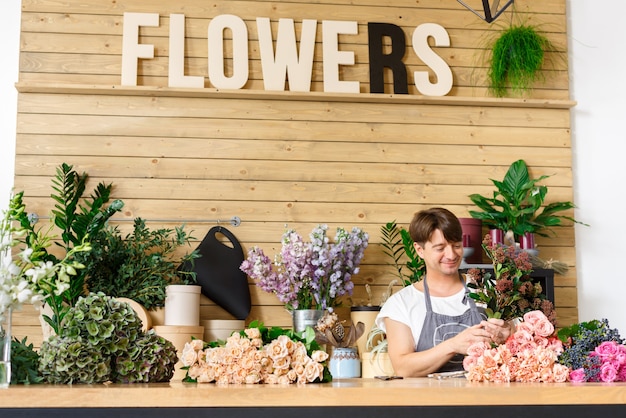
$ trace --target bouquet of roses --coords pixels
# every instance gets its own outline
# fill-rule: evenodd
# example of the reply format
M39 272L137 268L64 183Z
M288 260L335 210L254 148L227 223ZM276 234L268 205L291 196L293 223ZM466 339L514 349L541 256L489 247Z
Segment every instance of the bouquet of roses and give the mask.
M468 354L464 359L463 365L467 373L467 379L474 382L565 382L568 376L569 368L557 361L559 355L563 350L562 342L554 335L554 326L542 311L532 311L524 314L523 320L504 344L494 347L486 343L476 343L469 347Z
M618 330L610 328L608 320L604 319L600 321L596 320L586 322L582 322L560 330L558 335L565 345L565 349L559 357L559 362L571 369L569 379L573 382L603 382L626 381L626 348Z
M352 276L358 273L365 249L368 245L368 234L356 227L350 232L338 227L333 244L326 235L327 225L319 225L310 233L310 242L304 242L301 236L292 229L287 230L282 237L282 250L273 262L260 248L254 247L249 250L247 259L242 262L240 269L253 279L260 288L267 292L276 294L280 301L286 304L288 309L325 309L335 307L343 295L351 296L354 288Z
M277 384L324 382L331 381L332 377L326 365L328 354L320 349L319 345L315 340L315 331L310 327L300 336L292 331L276 327L268 328L254 321L250 327L240 332L233 333L225 342L221 341L206 343L200 340L194 340L185 344L181 358L184 367L187 371L184 381L191 382L215 382L219 384L254 384L258 383Z

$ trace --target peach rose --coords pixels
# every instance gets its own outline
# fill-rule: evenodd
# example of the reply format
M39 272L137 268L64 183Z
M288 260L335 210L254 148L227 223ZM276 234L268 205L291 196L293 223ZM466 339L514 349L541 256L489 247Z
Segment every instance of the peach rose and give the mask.
M259 329L257 328L249 328L244 331L246 335L250 340L259 339L261 338L261 334Z
M184 367L190 366L196 363L198 359L198 354L196 350L188 343L186 343L181 354L181 358L180 359Z
M290 367L290 359L287 357L282 357L280 358L275 358L273 361L273 366L275 370L280 370L285 371L289 369Z
M191 348L197 351L203 350L204 346L204 340L194 339L184 345L187 346L187 344L189 344Z
M276 342L285 348L290 355L292 354L294 350L296 345L295 344L288 336L284 335L280 335L276 340Z
M306 382L313 382L318 379L322 379L323 375L323 371L324 367L320 364L312 361L307 363L305 367L304 376Z
M292 383L295 379L296 378L292 379L286 374L284 374L280 376L279 375L277 383L283 385L288 385Z
M269 374L263 378L264 383L269 384L278 384L279 382L279 376L273 374Z
M569 372L569 368L567 366L557 363L555 363L553 367L553 372L554 382L561 383L566 382L568 377Z
M266 346L266 351L269 357L274 360L284 358L289 355L287 347L276 340L273 340L270 344Z
M327 352L319 350L314 350L316 351L313 351L311 356L312 360L316 362L321 363L327 360L329 356Z

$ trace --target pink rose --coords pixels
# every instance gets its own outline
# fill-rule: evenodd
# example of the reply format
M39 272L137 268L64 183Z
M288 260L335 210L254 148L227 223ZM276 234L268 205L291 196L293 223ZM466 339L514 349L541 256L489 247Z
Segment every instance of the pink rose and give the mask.
M486 342L476 342L478 343L474 343L468 347L467 352L467 356L477 357L483 354L484 351L490 349L490 345Z
M617 371L614 365L609 362L606 362L602 364L600 373L600 377L601 381L609 383L615 381L617 377Z
M578 368L580 369L573 370L569 372L569 381L577 383L581 383L586 381L586 378L585 373L583 368Z
M470 371L477 363L478 356L465 356L463 360L463 366L465 371Z
M523 315L523 321L533 326L542 320L547 319L545 315L542 311L536 310L528 312Z
M603 360L615 358L620 352L619 345L614 341L604 341L600 345L596 347L595 351Z

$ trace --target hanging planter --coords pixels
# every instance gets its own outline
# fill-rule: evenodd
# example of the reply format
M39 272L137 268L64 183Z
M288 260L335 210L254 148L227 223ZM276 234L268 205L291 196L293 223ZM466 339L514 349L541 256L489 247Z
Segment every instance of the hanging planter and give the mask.
M491 48L491 58L489 64L488 74L489 88L496 97L505 97L510 89L514 94L522 95L531 90L536 81L543 79L542 68L544 63L545 51L554 49L550 41L543 35L539 33L535 27L525 24L511 26L503 31L493 44Z

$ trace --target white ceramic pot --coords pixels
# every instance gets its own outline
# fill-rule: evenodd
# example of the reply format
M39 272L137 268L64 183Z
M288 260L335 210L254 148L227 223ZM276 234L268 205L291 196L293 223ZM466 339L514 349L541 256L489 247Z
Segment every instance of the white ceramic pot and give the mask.
M356 347L342 348L333 347L329 360L329 370L333 378L357 378L361 376L361 364Z
M199 326L200 295L201 287L197 285L170 285L166 287L165 312L165 325L192 326Z

